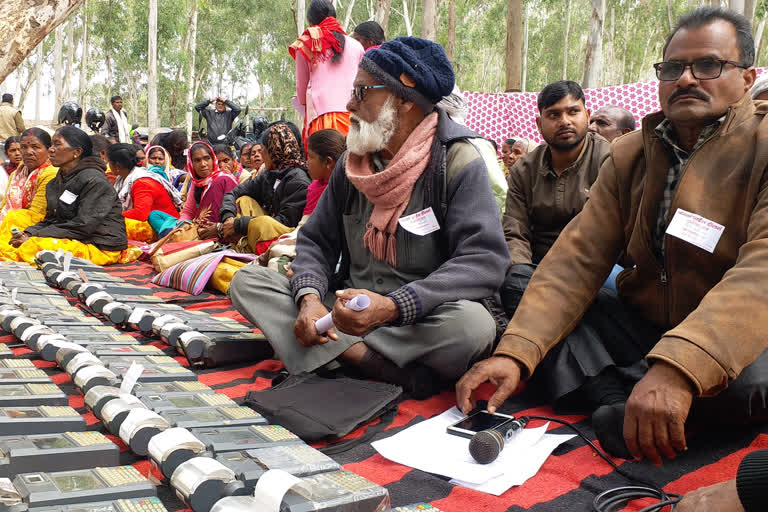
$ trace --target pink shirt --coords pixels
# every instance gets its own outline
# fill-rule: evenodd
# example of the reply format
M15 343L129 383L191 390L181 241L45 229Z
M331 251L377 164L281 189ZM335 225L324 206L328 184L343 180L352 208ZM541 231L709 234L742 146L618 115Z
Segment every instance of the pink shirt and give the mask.
M345 35L345 45L343 53L338 62L332 62L331 58L324 60L317 59L313 69L301 52L296 53L297 96L299 103L306 107L307 117L307 125L316 118L326 113L347 111L346 105L350 98L354 80L364 51L359 42ZM307 105L307 94L308 88L312 106Z

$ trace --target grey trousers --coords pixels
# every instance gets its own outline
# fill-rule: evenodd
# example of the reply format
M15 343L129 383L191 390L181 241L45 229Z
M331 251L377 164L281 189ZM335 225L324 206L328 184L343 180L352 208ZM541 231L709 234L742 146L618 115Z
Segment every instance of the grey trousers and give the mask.
M419 363L432 369L446 379L457 379L476 361L490 355L495 335L495 321L483 306L472 301L460 300L442 304L416 324L404 326L382 326L361 338L367 346L400 367L404 367L412 363ZM237 310L262 330L278 357L292 374L313 371L332 361L353 345L361 341L360 337L337 332L340 340L310 347L301 346L292 332L299 311L292 297L289 279L272 270L250 263L235 274L229 289L230 297ZM329 310L337 298L329 292L324 301Z

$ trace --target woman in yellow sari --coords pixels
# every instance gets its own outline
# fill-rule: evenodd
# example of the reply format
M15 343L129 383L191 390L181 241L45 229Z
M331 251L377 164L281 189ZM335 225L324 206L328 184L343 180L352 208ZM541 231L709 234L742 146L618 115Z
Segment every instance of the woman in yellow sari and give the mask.
M99 156L93 154L91 140L81 129L65 125L54 134L50 151L51 162L59 167L59 174L46 186L47 210L43 220L12 236L10 244L0 246L0 259L33 262L37 251L63 249L78 257L85 258L101 266L121 261L121 252L127 248L127 240L121 205L113 187L108 181L104 173L106 166Z
M56 176L58 169L50 163L48 150L51 145L51 137L47 132L39 128L29 128L22 133L21 140L22 163L16 170L11 173L3 202L0 208L0 218L2 222L0 226L0 244L7 244L11 237L11 229L16 228L20 231L40 221L44 218L46 210L46 197L45 192L47 184Z

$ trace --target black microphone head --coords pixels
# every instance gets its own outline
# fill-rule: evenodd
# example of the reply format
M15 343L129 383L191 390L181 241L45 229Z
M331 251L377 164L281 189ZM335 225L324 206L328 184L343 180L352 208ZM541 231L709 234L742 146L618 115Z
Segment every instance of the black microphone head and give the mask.
M469 445L469 451L472 457L480 464L488 464L494 461L499 455L504 445L504 441L501 435L497 432L493 430L487 430L476 433L471 439Z

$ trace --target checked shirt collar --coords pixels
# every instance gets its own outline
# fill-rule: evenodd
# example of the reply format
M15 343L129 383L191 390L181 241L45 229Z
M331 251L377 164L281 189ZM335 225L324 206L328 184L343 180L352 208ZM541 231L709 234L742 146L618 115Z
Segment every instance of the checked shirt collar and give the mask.
M663 263L665 246L665 233L667 228L669 211L676 189L681 177L682 170L693 153L720 127L726 116L724 115L703 129L691 152L686 151L678 146L676 133L673 125L668 119L664 119L654 130L659 138L672 155L672 164L667 172L666 183L662 200L659 205L653 239L653 246L657 259Z

